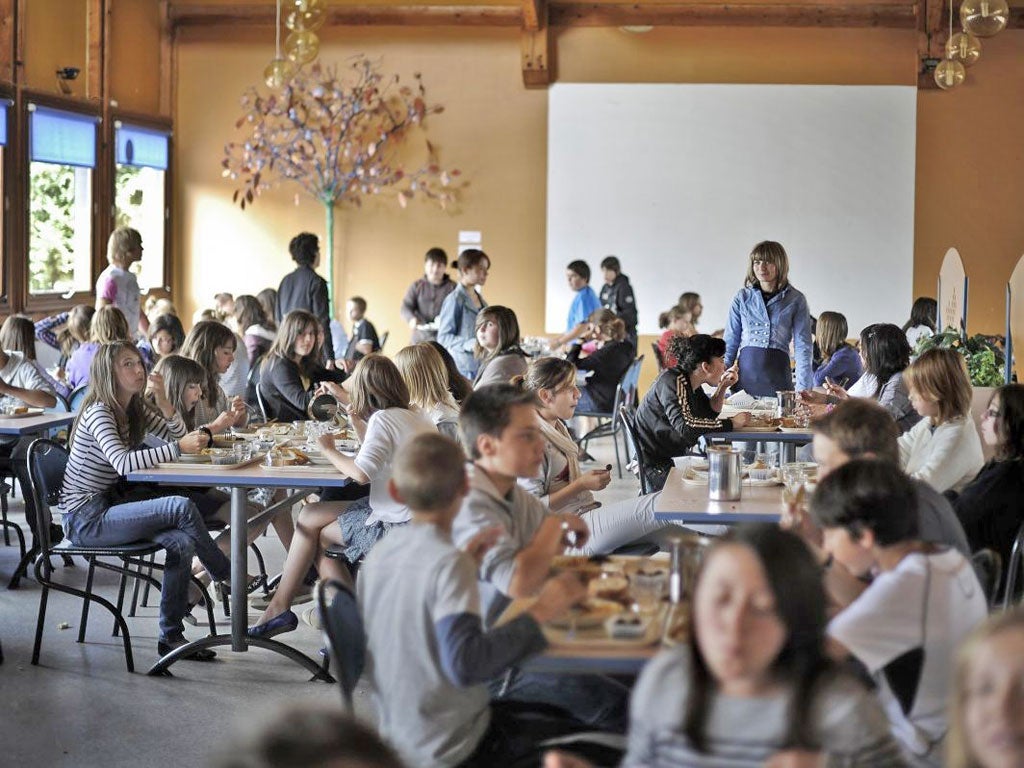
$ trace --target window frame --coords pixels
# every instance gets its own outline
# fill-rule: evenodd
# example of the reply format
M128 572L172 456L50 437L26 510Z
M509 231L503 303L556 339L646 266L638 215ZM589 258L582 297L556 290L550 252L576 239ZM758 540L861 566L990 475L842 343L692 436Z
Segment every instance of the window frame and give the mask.
M95 304L95 288L91 287L89 291L77 291L69 297L59 294L41 296L33 295L29 289L28 248L30 241L30 216L29 212L30 188L30 115L29 104L88 116L97 120L96 141L96 164L92 171L92 215L93 225L90 239L91 251L89 262L91 269L89 284L94 287L96 278L105 266L105 243L110 231L106 219L98 215L102 205L110 205L113 179L109 177L104 159L106 150L103 114L99 103L84 100L64 98L45 93L23 89L18 107L18 116L23 140L18 148L18 166L23 172L18 186L23 202L23 219L19 226L25 258L18 260L19 275L9 274L9 280L20 289L20 302L11 302L15 306L20 305L22 311L32 314L51 314L65 310L76 304Z
M18 105L17 90L12 84L0 83L0 98L10 102L7 112L7 141L3 149L3 158L0 168L2 195L0 199L0 215L3 215L3 231L0 240L0 312L10 315L12 304L11 290L13 283L10 272L14 266L9 254L17 253L16 238L19 222L19 206L12 205L12 194L17 188L16 162L19 139L17 128Z
M118 121L142 128L147 128L166 132L168 140L168 166L164 173L164 230L163 243L164 257L162 286L151 288L170 295L172 287L172 218L171 213L173 208L172 183L174 160L174 144L173 123L171 119L120 110L111 110L109 124L104 131L109 149L109 159L107 163L109 174L108 232L113 231L116 214L116 192L115 188L117 164L115 125Z

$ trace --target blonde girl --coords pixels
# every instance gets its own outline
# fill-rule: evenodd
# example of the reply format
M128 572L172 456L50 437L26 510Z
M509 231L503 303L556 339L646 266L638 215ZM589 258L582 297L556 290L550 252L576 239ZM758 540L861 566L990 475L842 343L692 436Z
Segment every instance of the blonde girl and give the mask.
M91 322L89 340L75 350L68 362L66 372L67 385L72 390L89 382L92 359L101 345L121 341L132 342L132 337L128 323L120 310L112 306L104 306L96 310Z
M440 354L430 343L422 342L404 348L395 355L393 361L409 390L410 404L418 409L434 424L438 431L453 439L458 439L458 406L447 386L447 370Z

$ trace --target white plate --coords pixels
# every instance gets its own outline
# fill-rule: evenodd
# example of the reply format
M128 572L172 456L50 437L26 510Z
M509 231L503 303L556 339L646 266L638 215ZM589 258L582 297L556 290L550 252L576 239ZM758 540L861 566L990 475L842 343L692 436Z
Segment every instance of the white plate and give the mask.
M181 454L175 463L186 464L210 464L210 458L208 455L196 454Z
M11 414L0 414L0 418L7 419L13 419L33 417L42 415L44 412L44 408L32 407L28 407L24 412Z

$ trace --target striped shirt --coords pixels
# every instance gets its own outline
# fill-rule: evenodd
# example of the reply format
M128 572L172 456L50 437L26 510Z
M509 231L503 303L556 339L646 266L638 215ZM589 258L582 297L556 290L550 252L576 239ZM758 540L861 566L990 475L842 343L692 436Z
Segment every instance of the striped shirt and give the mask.
M146 432L164 440L173 441L158 447L133 450L124 441L118 430L114 412L106 403L93 403L81 414L75 429L68 462L60 495L59 507L63 513L73 513L96 494L109 490L120 477L134 471L151 467L160 462L172 461L181 454L175 439L185 436L186 430L180 416L176 415L169 421L164 420L159 412L151 408L146 409Z

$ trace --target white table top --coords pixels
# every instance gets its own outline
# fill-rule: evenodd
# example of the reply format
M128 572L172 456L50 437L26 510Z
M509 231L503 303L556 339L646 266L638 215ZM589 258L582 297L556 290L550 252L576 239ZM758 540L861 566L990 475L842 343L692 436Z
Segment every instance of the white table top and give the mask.
M673 467L669 473L662 491L655 504L655 519L678 522L724 524L748 522L779 522L783 511L782 498L782 486L752 486L745 483L741 488L741 499L737 501L712 501L708 499L708 486L684 483L682 479L683 468Z
M0 435L22 435L39 433L52 428L62 427L71 424L76 414L60 411L48 411L40 415L11 418L0 417Z
M351 481L332 467L320 466L296 468L286 467L263 468L257 464L235 470L212 469L205 465L180 464L180 468L157 468L138 470L127 475L128 481L168 484L186 484L192 486L227 487L310 488L343 485Z

